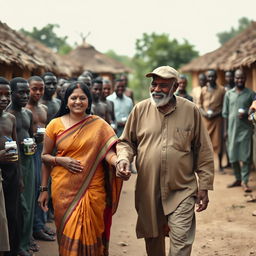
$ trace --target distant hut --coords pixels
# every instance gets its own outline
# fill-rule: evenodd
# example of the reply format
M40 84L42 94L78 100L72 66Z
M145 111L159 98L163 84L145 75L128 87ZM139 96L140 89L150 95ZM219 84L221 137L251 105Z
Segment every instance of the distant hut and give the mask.
M84 70L88 70L101 76L109 78L109 79L113 81L114 75L122 73L128 73L132 71L127 67L121 63L96 50L94 47L86 43L83 43L83 44L79 46L67 55L63 57L68 60L72 60L74 62L79 65L79 72L77 72L73 73L73 76L79 76Z
M245 30L227 42L222 46L216 50L208 53L197 58L182 67L181 71L185 73L191 73L192 77L192 82L193 86L198 86L198 80L197 78L199 73L204 72L209 69L216 69L218 73L218 82L224 86L224 72L228 70L233 70L237 68L242 68L245 70L247 77L246 86L256 91L256 22L252 22L250 26Z
M50 49L41 43L36 40L24 35L20 32L11 29L7 24L0 22L0 76L4 76L8 79L18 76L26 78L30 77L32 75L40 75L46 71L50 71L54 72L58 76L63 76L67 77L71 76L73 71L72 69L73 65L64 60Z

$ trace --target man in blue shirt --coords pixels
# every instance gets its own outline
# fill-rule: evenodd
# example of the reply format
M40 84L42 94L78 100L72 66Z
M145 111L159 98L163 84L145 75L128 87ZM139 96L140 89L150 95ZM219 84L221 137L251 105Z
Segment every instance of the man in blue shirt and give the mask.
M117 135L118 137L122 134L125 124L130 113L133 107L133 104L131 99L124 94L125 90L125 85L122 79L117 79L115 83L115 91L111 95L107 97L107 101L108 99L114 103L114 107L115 115L117 123Z

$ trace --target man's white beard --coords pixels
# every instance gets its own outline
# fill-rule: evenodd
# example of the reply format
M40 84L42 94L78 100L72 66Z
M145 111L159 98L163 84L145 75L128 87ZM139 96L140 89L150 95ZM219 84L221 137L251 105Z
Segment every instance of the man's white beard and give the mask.
M151 101L153 104L154 105L157 107L159 107L167 105L171 99L173 94L172 93L171 89L168 95L167 95L163 93L155 93L156 92L150 93ZM164 96L162 98L158 99L153 97L154 93L156 95L159 95Z

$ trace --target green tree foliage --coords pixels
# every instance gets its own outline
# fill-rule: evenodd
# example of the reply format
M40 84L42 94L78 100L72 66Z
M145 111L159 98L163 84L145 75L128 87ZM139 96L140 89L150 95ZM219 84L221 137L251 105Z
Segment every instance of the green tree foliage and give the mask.
M58 24L48 24L40 29L33 27L32 31L28 31L23 28L19 30L26 35L27 35L39 41L48 47L59 53L63 55L67 54L68 52L72 50L72 48L67 42L67 36L61 37L58 36L54 30L60 27Z
M252 21L245 17L243 17L238 20L238 26L237 28L231 27L232 28L228 31L224 31L219 33L217 33L218 40L221 45L222 45L226 42L240 33L244 30L250 25Z
M126 66L132 68L132 59L128 56L122 55L118 55L115 51L111 49L104 53L105 54L111 58L116 60L120 62Z
M131 85L134 89L136 99L139 100L148 97L148 88L150 81L145 78L145 74L151 71L158 66L167 65L171 66L177 69L190 61L194 58L198 56L198 52L194 48L188 41L184 39L181 43L175 39L170 39L168 34L157 34L155 33L149 34L143 33L142 38L136 39L136 53L133 59L133 64L134 76Z

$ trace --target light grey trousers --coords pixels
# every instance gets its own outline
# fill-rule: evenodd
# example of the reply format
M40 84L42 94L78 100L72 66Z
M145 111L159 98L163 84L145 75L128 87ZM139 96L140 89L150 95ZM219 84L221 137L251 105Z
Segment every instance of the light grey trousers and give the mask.
M169 256L188 256L191 254L192 246L195 236L195 215L194 211L195 201L195 197L188 197L180 204L174 212L167 216L168 220L168 225L170 230L169 235L170 241L170 245ZM148 256L166 256L165 249L165 236L166 235L162 234L155 238L145 238L146 250Z

